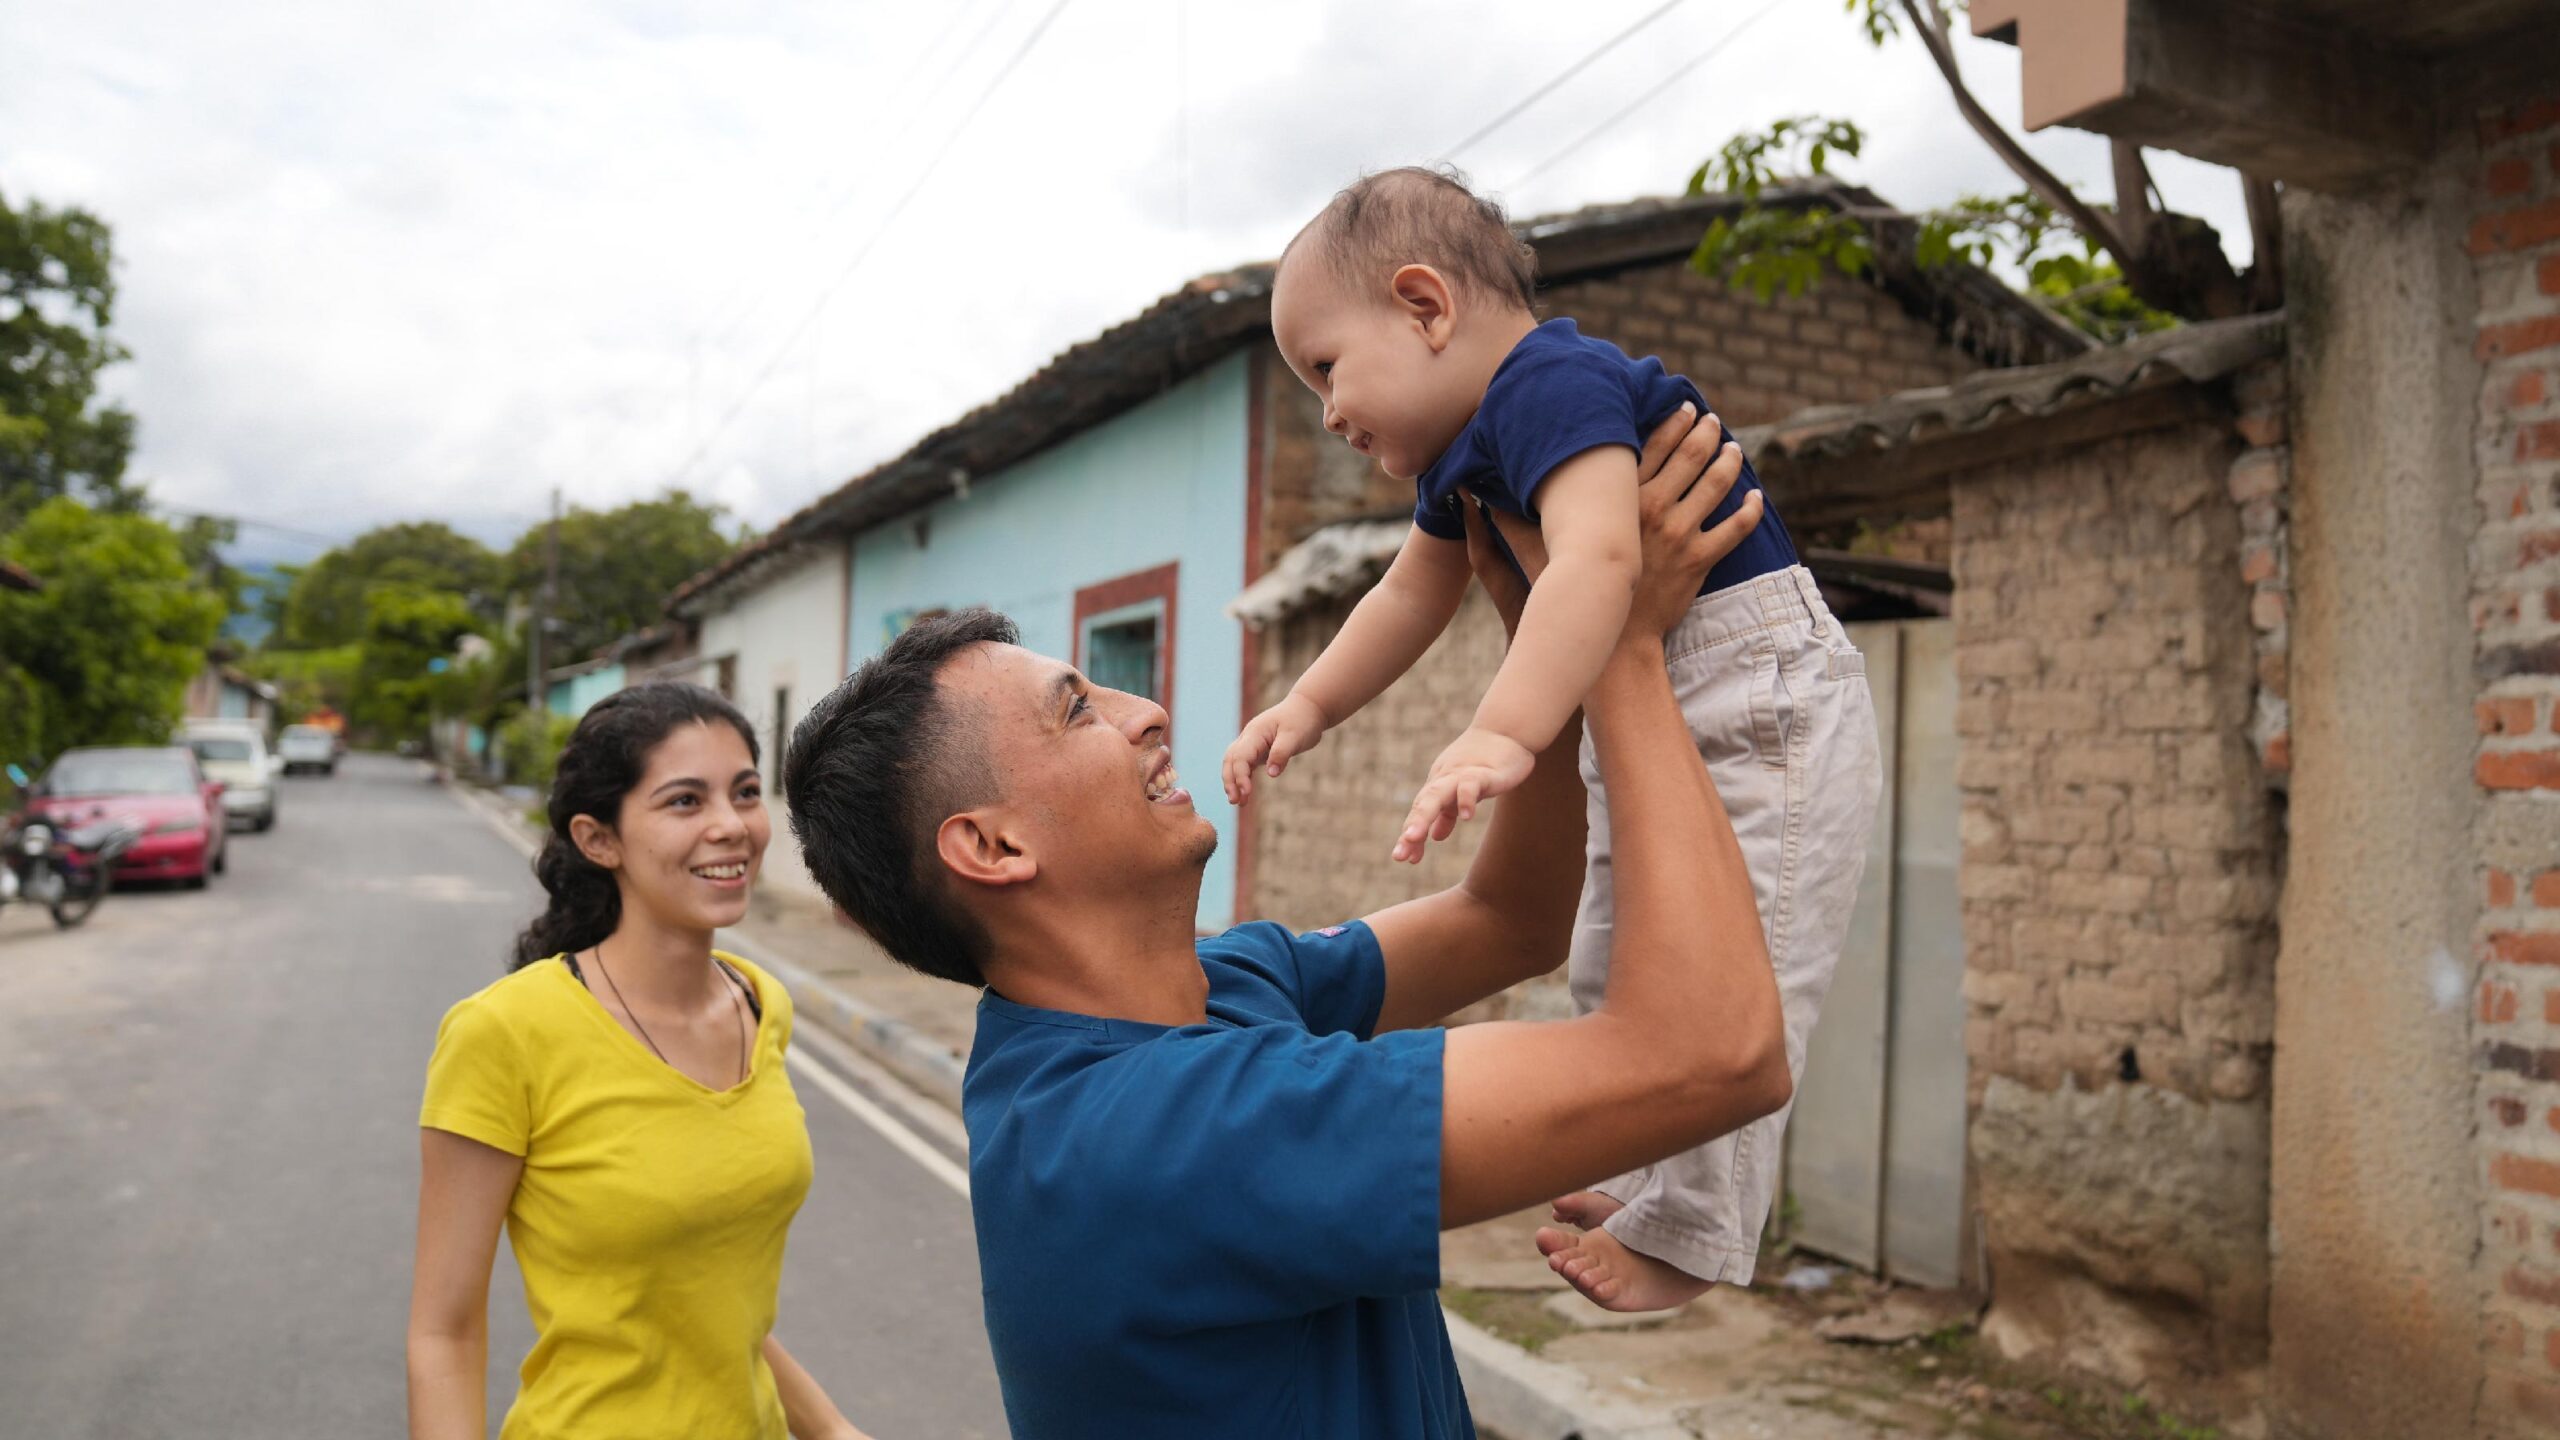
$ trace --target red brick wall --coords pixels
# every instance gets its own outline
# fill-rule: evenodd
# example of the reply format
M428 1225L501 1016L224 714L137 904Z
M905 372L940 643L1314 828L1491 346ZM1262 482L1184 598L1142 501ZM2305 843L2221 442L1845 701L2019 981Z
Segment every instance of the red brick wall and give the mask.
M2482 1066L2475 1119L2486 1204L2481 1240L2491 1382L2484 1407L2493 1424L2560 1424L2560 847L2551 843L2560 815L2560 95L2483 118L2476 216L2468 237L2480 289L2476 353L2483 366L2479 439L2481 526L2472 551L2478 752L2474 778L2482 789L2480 975L2474 1010Z

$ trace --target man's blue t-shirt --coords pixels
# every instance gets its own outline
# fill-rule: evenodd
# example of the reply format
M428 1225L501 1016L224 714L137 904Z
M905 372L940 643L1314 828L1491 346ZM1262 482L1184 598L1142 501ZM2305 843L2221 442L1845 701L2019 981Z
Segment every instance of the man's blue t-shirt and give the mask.
M1438 1302L1443 1033L1435 1028L1369 1038L1384 996L1383 958L1367 925L1351 923L1301 936L1258 922L1197 943L1210 988L1206 1022L1175 1028L1026 1007L986 994L963 1090L985 1315L1013 1435L1019 1440L1246 1440L1459 1440L1474 1433Z
M1420 476L1414 523L1427 534L1446 540L1463 540L1462 496L1478 495L1496 509L1534 521L1539 517L1533 498L1540 485L1562 463L1595 447L1618 445L1640 454L1645 438L1686 400L1708 413L1706 399L1687 378L1668 373L1659 358L1632 359L1610 342L1581 335L1572 318L1558 318L1539 325L1519 342L1497 370L1475 415L1439 459ZM1798 564L1797 552L1774 507L1765 500L1762 518L1752 533L1707 573L1700 595ZM1761 483L1746 456L1741 476L1704 523L1709 527L1732 514Z

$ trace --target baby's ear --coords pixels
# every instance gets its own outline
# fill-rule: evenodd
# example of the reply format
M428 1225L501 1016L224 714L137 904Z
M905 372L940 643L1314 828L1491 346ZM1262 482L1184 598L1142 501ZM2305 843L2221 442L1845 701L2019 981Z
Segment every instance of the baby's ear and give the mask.
M1401 266L1390 278L1390 298L1402 316L1418 330L1435 351L1445 347L1452 337L1455 317L1454 289L1444 275L1432 266L1417 263Z

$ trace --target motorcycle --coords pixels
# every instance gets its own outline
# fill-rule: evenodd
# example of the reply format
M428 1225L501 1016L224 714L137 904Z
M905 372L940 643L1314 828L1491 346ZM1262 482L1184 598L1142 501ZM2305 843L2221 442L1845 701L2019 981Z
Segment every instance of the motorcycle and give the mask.
M44 820L28 816L0 822L0 904L25 903L45 905L58 928L74 928L90 917L109 890L115 863L142 838L142 826L130 819L105 819L65 832Z

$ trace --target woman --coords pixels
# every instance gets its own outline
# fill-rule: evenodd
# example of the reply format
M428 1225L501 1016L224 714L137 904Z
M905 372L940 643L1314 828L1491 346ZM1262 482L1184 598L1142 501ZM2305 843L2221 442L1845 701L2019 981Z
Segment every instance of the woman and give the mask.
M747 962L712 950L712 932L740 920L770 832L751 727L728 701L698 685L650 684L611 695L586 713L562 754L548 804L550 832L535 866L549 906L518 939L510 975L453 1007L440 1028L422 1105L422 1191L408 1354L412 1440L478 1440L485 1432L488 1282L502 1221L511 1237L537 1334L501 1434L510 1440L650 1437L860 1440L860 1435L771 1334L786 1234L811 1182L812 1146L784 1064L793 1012L784 988Z

